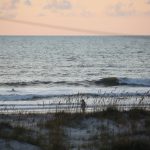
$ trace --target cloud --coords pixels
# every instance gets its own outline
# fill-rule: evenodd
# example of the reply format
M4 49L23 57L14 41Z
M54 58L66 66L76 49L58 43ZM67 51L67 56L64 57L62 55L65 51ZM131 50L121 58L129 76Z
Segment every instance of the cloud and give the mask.
M136 14L136 12L133 7L133 2L131 1L132 2L128 3L119 2L114 5L111 6L109 10L108 14L112 16L131 16Z
M0 5L0 10L1 14L0 12L0 17L5 18L15 18L16 16L16 12L17 6L20 0L1 0Z
M52 2L45 5L44 8L44 9L48 9L61 10L65 10L73 8L72 7L72 3L71 5L70 1L66 0L53 0Z
M120 17L137 16L150 16L150 10L144 10L146 11L135 9L134 5L135 7L135 2L132 0L131 0L127 2L118 2L113 5L112 5L109 7L109 11L105 12L108 14L106 15ZM150 4L150 0L146 0L144 1L148 4Z
M26 5L31 6L31 2L32 4L31 0L25 0L24 3Z
M20 0L11 0L10 5L10 9L16 9L17 5L19 1Z
M5 10L3 9L11 10L16 9L17 5L19 1L20 0L4 0L6 1L2 0L2 2L0 2L0 10Z
M22 0L0 0L0 17L3 18L11 18L11 19L16 17L17 15L17 10L18 6L21 1ZM23 0L23 2L24 4L29 6L30 4L31 6L31 0Z
M150 0L145 0L146 5L147 4L150 4Z

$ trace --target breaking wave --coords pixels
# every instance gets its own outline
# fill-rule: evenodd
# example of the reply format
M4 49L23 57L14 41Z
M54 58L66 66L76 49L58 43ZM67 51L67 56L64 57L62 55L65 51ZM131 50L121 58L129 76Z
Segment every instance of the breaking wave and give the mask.
M120 86L122 85L133 86L150 87L150 79L131 78L123 78L111 77L107 77L109 78L104 78L97 80L91 80L75 81L53 81L55 82L51 81L39 81L39 80L23 82L8 82L0 83L0 86L10 86L14 87L25 86L32 86L37 85L35 86L42 85L61 85L78 86L89 86L93 85L100 86L100 85L105 86Z
M125 85L132 86L139 86L150 87L150 79L146 79L134 78L120 78L114 77L111 77L107 78L103 78L94 82L96 83L94 84L98 85L113 86Z
M92 98L97 97L101 98L104 97L102 98L109 97L127 97L144 96L148 96L149 98L150 94L150 91L146 91L148 92L119 92L115 93L111 92L99 93L74 93L70 94L72 93L64 94L61 93L57 94L40 94L42 95L38 94L21 94L23 95L17 94L1 95L0 96L0 101L15 101L13 100L17 101L18 99L18 101L23 100L27 101L30 100L47 99L56 98L65 98L63 99L71 97L73 98L80 97L94 97Z

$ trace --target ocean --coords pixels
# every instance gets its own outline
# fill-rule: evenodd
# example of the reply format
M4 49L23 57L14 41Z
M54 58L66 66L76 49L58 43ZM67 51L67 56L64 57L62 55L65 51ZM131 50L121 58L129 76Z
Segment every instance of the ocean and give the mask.
M71 97L80 95L80 98L87 97L87 103L92 105L92 98L88 102L88 98L97 97L140 97L146 94L147 98L147 102L149 102L150 98L150 36L0 36L0 111L9 109L18 110L38 110L42 111L43 106L48 109L55 108L58 103L63 104L64 99L71 96Z

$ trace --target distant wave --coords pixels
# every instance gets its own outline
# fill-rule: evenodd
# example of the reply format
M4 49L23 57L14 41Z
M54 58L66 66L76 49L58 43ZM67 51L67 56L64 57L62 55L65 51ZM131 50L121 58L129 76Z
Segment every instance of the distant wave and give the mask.
M39 81L39 80L23 82L10 82L0 83L0 86L14 86L12 87L26 86L43 85L43 84L46 85L46 84L49 85L62 85L79 86L90 86L92 85L101 86L99 85L104 86L120 86L122 85L133 86L150 87L150 79L133 78L123 78L111 77L107 77L109 78L104 78L97 80L93 80L77 81L53 81L55 82L51 81Z
M139 86L150 87L150 79L146 79L134 78L121 78L113 77L109 77L107 78L103 78L99 80L96 80L94 83L97 85L113 86L125 85L134 86Z
M17 86L15 87L20 86L31 86L44 84L45 86L46 84L49 85L47 84L52 85L77 85L75 86L79 85L83 85L85 83L81 81L82 82L78 81L80 82L76 81L78 82L64 81L55 81L57 82L49 81L41 81L37 80L35 81L30 81L24 82L26 81L18 82L8 82L0 83L0 86Z
M37 81L26 81L12 82L8 82L0 83L1 86L27 86L41 84L49 84L52 82L50 81L39 81L35 80Z

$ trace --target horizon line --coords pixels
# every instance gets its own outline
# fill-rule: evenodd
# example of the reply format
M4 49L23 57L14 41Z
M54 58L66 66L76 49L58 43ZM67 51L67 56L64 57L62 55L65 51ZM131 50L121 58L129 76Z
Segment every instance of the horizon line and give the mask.
M146 37L150 36L150 34L135 34L123 35L119 34L121 35L117 34L119 35L110 35L112 34L108 35L110 34L106 35L93 35L91 34L87 35L89 34L85 35L87 34L84 35L80 34L82 35L78 34L48 34L50 35L46 34L0 34L0 36L19 36L17 37L22 36L50 36L55 37L60 36L64 37L62 36L67 37L67 36L70 37L68 36L72 37L70 36L75 37L80 36L85 37L83 36L87 37L90 36L88 37L92 36L90 37L95 36L95 37L102 36L109 36L120 37L118 36L125 37L129 37L127 36L134 37L141 37L139 36L143 37L141 36Z

